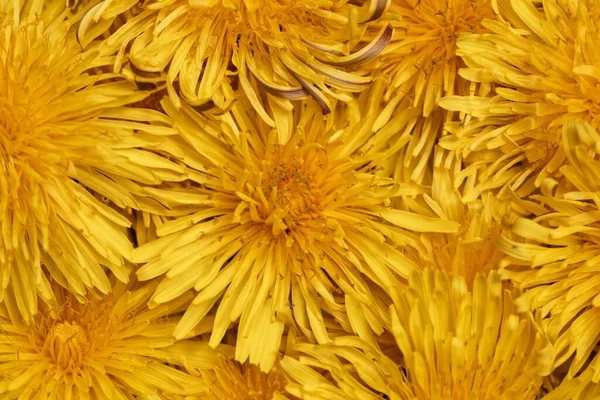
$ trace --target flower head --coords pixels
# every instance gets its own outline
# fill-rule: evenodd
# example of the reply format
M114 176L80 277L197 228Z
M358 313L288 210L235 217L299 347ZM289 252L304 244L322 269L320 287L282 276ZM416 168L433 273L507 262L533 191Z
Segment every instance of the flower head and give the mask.
M444 123L455 119L454 113L445 111L438 107L438 103L442 97L456 94L465 95L472 94L476 89L478 94L490 89L488 84L478 89L458 75L458 69L465 65L456 53L456 41L462 33L486 31L481 24L484 19L493 17L491 0L393 0L389 9L380 20L373 23L376 29L388 24L394 26L394 35L389 45L372 61L358 68L365 71L378 71L389 83L385 96L389 103L388 108L394 106L405 99L409 99L410 104L419 111L423 117L413 128L413 144L404 158L413 181L422 182L425 176L423 170L430 162L437 139L443 134ZM387 122L382 118L381 123Z
M373 58L389 41L392 35L392 26L386 26L373 36L364 32L371 21L382 15L390 0L367 1L362 7L346 0L201 0L154 0L145 4L143 11L110 36L103 47L108 52L117 52L118 58L115 65L125 64L124 53L126 46L132 44L127 56L131 63L128 68L138 81L166 82L172 100L178 105L180 97L191 105L209 108L214 105L226 110L233 99L224 89L224 85L238 86L264 121L271 126L280 126L282 117L292 105L289 101L313 96L326 113L331 109L330 98L350 99L347 94L335 92L355 92L364 89L372 79L361 75L344 72L345 67L359 64ZM91 20L102 17L101 21L108 21L132 3L128 1L103 1L91 8L79 30L79 38L85 45L95 36L86 35L87 30L95 27ZM287 133L280 127L283 141L288 140Z
M445 272L428 270L413 272L407 287L392 308L392 331L404 358L401 362L392 360L380 351L356 337L337 338L330 344L318 345L298 344L297 349L303 354L298 361L290 357L283 358L281 365L291 381L285 389L303 399L377 399L382 397L392 399L535 399L544 376L550 373L551 351L548 342L536 327L538 322L529 314L517 315L510 290L504 289L498 273L493 270L487 278L481 274L476 277L472 291L468 290L465 280L461 277L451 277Z
M427 117L437 108L437 103L442 96L469 93L469 82L457 74L459 68L463 65L456 53L456 41L462 33L479 33L485 31L482 21L493 16L491 0L393 0L389 10L379 22L381 24L394 20L396 32L391 42L376 59L366 66L380 69L390 76L390 85L387 93L387 97L409 96L413 102L413 106L422 110L422 114Z
M520 310L540 310L546 319L545 323L548 334L556 343L556 366L566 363L568 380L587 370L596 371L600 361L596 355L600 325L596 322L600 316L600 275L597 270L600 265L600 240L597 233L600 219L600 164L600 134L590 125L580 121L569 121L564 126L563 143L568 163L559 170L567 178L560 182L550 179L542 181L542 193L530 196L529 202L521 202L525 216L516 220L512 226L513 238L501 237L500 246L507 256L504 274L524 290L523 296L516 302Z
M51 308L42 302L34 323L29 326L12 324L9 317L17 306L9 299L0 310L0 322L2 326L0 337L0 394L7 398L22 398L26 397L56 399L72 398L111 399L130 399L134 396L195 395L203 392L209 387L203 380L181 371L183 365L193 368L211 368L218 362L217 354L203 341L182 341L176 344L172 336L177 317L168 317L181 309L191 299L190 295L149 310L146 304L153 291L155 285L124 284L111 277L112 293L108 295L97 295L90 293L85 303L80 303L75 296L57 285L52 287L59 302L58 308Z
M454 135L442 139L441 146L456 151L475 180L474 184L466 189L465 198L470 199L477 197L482 191L507 186L525 196L541 185L545 177L553 176L565 160L565 151L560 147L562 126L567 119L576 118L588 121L596 127L600 121L599 95L596 87L600 76L595 72L600 65L596 50L600 43L597 34L600 11L597 0L576 1L543 1L543 11L532 0L517 0L503 3L498 9L499 20L483 23L490 33L466 35L458 40L458 53L469 67L461 71L461 75L474 82L493 83L496 87L494 96L453 96L442 100L440 104L447 109L466 113L473 118L451 124L448 128Z
M146 263L136 272L141 281L164 276L152 300L158 304L173 299L192 288L199 293L177 328L176 336L184 335L218 302L211 344L217 345L231 322L239 320L236 360L244 362L248 359L267 371L274 361L284 325L295 326L309 338L324 342L329 341L323 315L329 315L358 330L381 332L388 322L385 300L398 276L405 277L417 266L403 254L404 247L423 248L413 231L453 232L458 229L458 223L438 218L431 218L391 207L390 197L423 192L417 185L400 185L376 173L377 162L386 156L388 149L368 128L377 115L352 103L328 117L311 101L294 110L293 135L286 144L278 144L277 133L241 102L235 104L229 112L219 117L202 116L186 105L178 109L166 99L162 104L180 135L190 145L184 158L197 173L191 175L197 184L165 193L164 197L187 202L191 214L165 223L156 230L160 238L133 250L133 262ZM352 309L352 316L346 316L346 306Z
M49 302L53 294L45 273L82 298L87 288L94 287L105 293L111 289L103 267L109 267L121 281L127 281L129 273L123 258L132 248L123 231L130 223L104 203L110 201L120 208L160 210L140 185L158 184L165 180L184 180L183 168L161 156L166 139L162 137L164 117L157 112L123 107L127 104L143 99L146 95L118 74L100 72L109 60L99 57L94 50L83 52L65 20L68 13L42 2L9 2L0 18L0 299L7 291L16 300L21 313L28 322L36 312L38 292ZM153 126L140 121L154 121ZM12 9L21 6L25 11Z

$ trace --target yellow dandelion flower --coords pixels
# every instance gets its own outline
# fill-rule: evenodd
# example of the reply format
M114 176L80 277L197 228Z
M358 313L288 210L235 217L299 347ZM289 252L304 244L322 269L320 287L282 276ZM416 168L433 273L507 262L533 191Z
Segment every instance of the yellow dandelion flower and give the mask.
M516 314L512 293L503 287L499 274L494 270L486 277L479 273L470 292L463 277L451 277L446 272L428 269L412 273L408 286L392 307L392 331L404 358L399 364L357 337L336 338L333 343L321 345L300 344L296 348L303 354L298 360L285 356L281 364L291 383L285 388L292 394L301 398L318 400L377 399L383 398L412 400L417 399L535 399L544 377L550 373L552 350L546 339L537 328L539 321L530 314Z
M505 275L526 292L516 301L520 309L539 309L547 319L547 331L552 340L556 341L557 355L556 366L564 365L568 367L567 380L575 377L583 370L590 369L597 372L600 362L596 354L600 329L600 273L600 240L598 236L600 213L600 164L598 157L600 153L600 136L594 127L581 121L569 121L564 125L563 144L568 162L561 170L567 180L560 183L549 178L542 182L542 194L531 196L527 218L518 218L512 226L513 238L501 237L500 247L507 255Z
M156 210L161 208L140 185L160 184L164 180L184 180L183 167L160 155L166 147L164 116L155 111L129 109L126 104L142 100L146 95L115 73L92 74L92 70L101 70L110 60L99 57L93 49L82 53L74 34L68 31L67 12L61 2L3 1L0 25L0 299L7 293L13 297L26 320L31 321L37 306L37 292L49 301L52 296L46 272L57 282L81 297L85 296L86 288L95 287L105 293L111 289L103 267L109 267L121 281L127 281L129 272L123 258L132 248L123 230L131 223L101 200L110 201L120 208Z
M259 364L266 371L273 364L284 326L295 326L307 336L320 342L329 341L323 315L329 315L361 332L371 329L379 334L389 322L385 302L399 276L406 277L417 266L403 254L403 247L423 248L413 231L454 232L459 229L456 222L391 208L390 197L421 194L422 188L415 185L400 185L374 171L378 161L390 151L369 129L377 115L368 108L361 109L355 102L326 117L314 102L306 102L294 109L293 135L286 144L279 144L276 131L263 122L252 108L240 101L222 116L201 115L185 104L179 109L166 99L162 105L182 139L188 143L187 161L197 173L188 172L196 185L164 193L164 198L189 203L190 214L164 223L157 230L159 239L133 250L132 261L144 264L136 273L141 281L163 276L152 302L158 304L171 300L192 288L199 293L176 329L176 337L182 337L218 303L211 345L218 344L231 322L240 320L235 360ZM346 308L353 309L346 317Z
M415 211L421 214L456 221L460 226L459 233L422 233L421 238L428 251L418 254L421 265L434 267L465 278L468 286L472 286L477 273L487 273L492 269L497 269L504 255L497 246L502 228L502 220L506 205L490 193L483 195L480 199L464 204L461 200L460 193L453 187L449 172L442 168L436 168L434 172L431 197L425 195L425 205L415 205Z
M429 116L436 109L437 103L443 96L469 93L470 83L458 75L458 69L463 65L461 59L456 54L456 42L460 34L469 32L476 33L485 31L481 21L493 17L492 2L487 0L393 0L387 13L374 26L393 22L396 31L390 44L371 62L364 67L376 69L389 76L390 84L386 96L396 99L400 97L409 96L413 102L413 106L422 110L424 116Z
M570 117L585 120L597 126L600 121L598 92L596 88L600 75L596 71L600 65L595 51L600 42L596 34L600 11L597 0L569 1L543 1L539 3L530 0L498 1L499 20L484 22L490 33L467 35L458 40L458 52L468 66L460 74L474 82L486 82L498 85L493 96L448 97L439 103L446 109L467 113L474 118L464 125L457 121L447 128L455 134L442 139L441 145L458 153L476 180L473 185L467 188L466 199L474 198L483 191L507 185L524 196L532 192L546 177L553 176L565 160L565 153L561 146L561 127Z
M465 65L456 54L456 40L464 32L483 32L482 20L493 17L492 0L392 0L389 10L377 21L373 23L375 29L379 29L389 23L396 30L389 45L372 61L358 68L362 70L380 72L389 82L385 97L390 103L387 107L392 107L407 97L414 108L419 109L423 117L414 128L415 143L405 161L411 174L411 179L419 182L423 180L423 164L430 163L435 143L442 134L444 122L452 120L454 116L452 112L447 112L436 106L442 97L456 94L469 95L475 90L479 93L488 93L489 85L478 88L474 87L465 79L458 75L458 69ZM383 113L381 123L385 122Z
M116 399L149 398L160 398L164 395L197 395L209 388L202 379L181 371L183 365L193 368L213 368L218 360L215 351L204 342L187 340L175 343L173 332L178 317L169 317L180 310L193 298L190 294L151 310L146 305L156 285L123 284L111 276L112 294L105 295L90 294L84 303L80 303L73 295L57 285L52 288L60 302L58 309L47 307L42 301L34 322L29 326L10 323L10 314L17 312L15 303L7 301L0 309L0 396L9 399L39 398L52 399Z
M261 118L271 126L280 125L279 117L291 107L290 100L313 96L327 113L331 108L329 98L349 99L348 95L340 92L355 92L364 89L372 79L361 75L344 72L345 68L371 60L389 42L393 30L391 26L385 26L375 35L366 32L370 22L383 14L390 0L368 0L361 6L345 0L176 0L154 0L145 3L143 11L131 19L109 37L104 44L105 51L118 54L114 65L118 69L129 61L131 71L138 81L166 82L172 101L179 103L179 96L191 105L209 107L216 105L225 110L233 99L223 91L224 83L239 86ZM106 27L120 13L137 4L137 1L126 0L110 1L100 1L86 13L79 28L79 40L86 45L101 31L93 20Z

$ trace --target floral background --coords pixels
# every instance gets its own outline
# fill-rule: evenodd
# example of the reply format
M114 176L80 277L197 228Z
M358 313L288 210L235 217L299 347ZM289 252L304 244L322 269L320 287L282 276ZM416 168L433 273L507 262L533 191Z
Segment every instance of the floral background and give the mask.
M600 0L141 0L0 0L0 399L305 400L600 400Z

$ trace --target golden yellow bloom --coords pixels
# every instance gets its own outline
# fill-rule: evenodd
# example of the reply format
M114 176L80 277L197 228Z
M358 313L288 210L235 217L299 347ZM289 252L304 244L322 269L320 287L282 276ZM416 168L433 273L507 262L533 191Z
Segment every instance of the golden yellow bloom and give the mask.
M475 82L493 83L496 87L494 95L489 97L462 97L454 96L441 100L440 105L449 110L465 112L474 118L467 123L454 122L447 128L454 134L441 140L441 145L456 152L464 162L469 175L477 178L465 190L465 199L475 199L482 191L508 186L523 196L532 192L547 177L554 175L565 159L564 149L560 147L561 126L567 119L576 118L590 121L595 127L600 122L598 108L600 98L596 87L600 78L597 71L600 66L596 50L600 44L597 34L600 10L598 0L566 1L547 1L516 0L498 2L499 20L483 23L490 33L466 35L458 40L458 53L469 67L461 71L461 75Z
M118 399L149 398L163 399L162 395L197 395L209 388L202 379L181 371L182 366L204 369L214 367L218 360L216 352L204 342L187 340L175 343L172 333L179 317L168 317L183 308L192 298L192 293L150 310L146 305L156 285L124 284L111 277L112 293L108 295L97 295L90 293L85 303L78 302L74 295L54 284L52 288L60 302L58 309L50 308L40 301L40 310L31 326L12 324L9 317L16 311L16 304L8 300L0 309L0 396L9 399L37 398L52 399Z
M485 31L482 25L482 20L493 17L492 2L487 0L393 0L389 10L380 20L378 24L393 23L396 31L391 42L374 61L368 64L365 68L378 68L384 74L389 75L391 84L387 92L387 97L395 99L406 96L412 99L414 108L421 108L425 117L429 116L437 107L437 103L443 96L469 93L469 82L457 75L458 69L463 65L460 58L456 54L456 42L460 34L469 32L478 33Z
M504 289L498 273L493 270L487 278L481 274L476 277L472 291L468 290L465 280L461 277L452 277L444 272L428 270L413 272L408 285L391 308L393 333L405 359L399 363L391 359L379 350L356 337L336 338L331 344L319 345L300 344L296 348L304 354L298 361L290 357L283 358L281 364L291 383L285 388L292 394L305 399L318 400L379 399L383 397L396 400L473 399L535 399L544 377L551 372L552 350L546 339L537 329L538 320L530 314L516 314L510 290Z
M505 275L522 288L526 292L516 301L521 310L539 309L547 319L545 323L550 338L556 342L557 359L556 367L566 362L568 370L567 379L575 378L582 370L597 371L600 361L596 355L600 328L600 242L598 235L600 212L600 163L598 159L600 152L600 136L594 127L581 121L569 121L564 126L563 145L568 163L559 170L566 177L560 183L548 178L542 182L540 195L530 196L527 218L518 218L511 227L516 238L501 238L500 247L507 255ZM598 377L594 377L594 382L598 382Z
M118 29L103 45L106 52L118 54L114 66L119 69L129 61L131 71L138 81L166 82L172 101L179 105L179 97L194 106L227 108L234 99L224 89L223 85L239 86L265 123L271 126L281 126L281 119L289 118L290 101L313 96L326 113L331 109L330 98L349 100L347 93L363 90L372 79L361 75L344 72L345 68L371 60L389 41L392 35L392 26L385 26L373 36L366 32L370 22L383 14L390 0L368 0L361 6L345 0L155 0L145 3L143 11ZM106 25L120 13L138 3L131 0L103 0L90 9L83 18L79 30L80 41L87 45L101 30L97 26ZM289 133L280 128L283 142ZM132 47L124 54L129 43Z
M105 293L111 289L103 267L107 267L122 281L127 281L129 272L123 258L133 247L122 230L130 225L127 220L100 200L104 198L121 208L160 210L159 204L140 185L160 184L164 180L184 180L183 168L160 155L166 147L164 116L155 111L130 109L123 105L143 99L146 95L118 75L111 73L92 74L111 61L97 56L93 49L82 53L73 33L68 31L63 3L26 1L3 2L0 17L0 297L12 296L26 320L31 321L37 306L37 292L50 302L52 295L45 271L57 282L81 297L85 296L86 288L95 287ZM153 121L152 126L142 121Z
M372 23L377 30L389 23L395 30L391 43L372 61L358 69L366 71L376 71L382 74L389 83L385 97L389 102L388 109L408 98L413 107L419 109L423 117L413 129L413 145L407 149L405 170L411 172L411 179L421 183L425 178L423 169L432 161L431 156L438 138L442 135L444 122L454 119L454 113L442 110L437 104L442 97L456 94L463 95L472 94L476 89L478 93L486 93L490 85L477 88L458 75L458 69L465 65L456 54L456 39L465 32L483 32L482 20L493 17L491 0L392 0L390 8L379 21ZM386 122L384 113L378 124Z
M315 102L305 102L294 110L293 136L286 144L278 144L277 133L261 120L248 104L240 100L223 116L201 115L185 104L178 110L167 98L162 104L179 134L190 147L184 158L196 172L189 172L196 185L164 193L164 198L187 203L190 214L165 223L156 230L160 239L134 249L132 261L145 264L136 272L141 281L165 275L151 301L156 304L171 300L192 288L199 293L176 329L176 337L184 336L219 301L211 344L217 345L231 322L240 321L235 360L260 364L262 370L268 370L274 361L284 325L297 326L308 338L323 342L330 340L324 324L324 313L335 317L343 325L352 324L358 331L371 330L380 333L389 322L385 304L387 293L393 291L399 276L406 277L417 266L403 254L403 248L409 246L424 249L417 236L409 231L456 232L458 223L438 218L430 218L390 207L390 197L422 193L422 189L414 185L400 185L373 172L377 162L391 151L368 128L377 116L369 107L359 108L355 102L342 106L326 118ZM353 309L347 317L346 308Z

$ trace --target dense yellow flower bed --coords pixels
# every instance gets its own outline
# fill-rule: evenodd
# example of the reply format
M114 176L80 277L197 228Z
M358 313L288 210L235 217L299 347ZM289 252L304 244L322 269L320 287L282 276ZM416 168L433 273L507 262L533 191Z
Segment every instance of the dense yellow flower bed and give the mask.
M0 0L0 400L285 400L600 400L600 0L66 0Z

